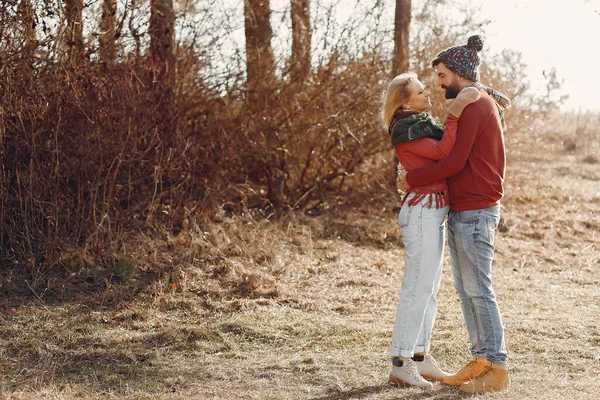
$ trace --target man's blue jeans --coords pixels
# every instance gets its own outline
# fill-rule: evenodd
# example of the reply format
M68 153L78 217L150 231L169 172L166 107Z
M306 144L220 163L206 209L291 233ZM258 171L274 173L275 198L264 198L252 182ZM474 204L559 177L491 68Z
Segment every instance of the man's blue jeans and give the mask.
M507 354L504 338L504 330L500 312L495 295L492 288L492 277L491 270L494 253L494 235L500 219L500 206L495 206L490 208L457 212L450 212L448 216L448 241L452 264L454 286L459 296L464 317L471 344L471 352L474 357L483 358L496 363L507 363Z

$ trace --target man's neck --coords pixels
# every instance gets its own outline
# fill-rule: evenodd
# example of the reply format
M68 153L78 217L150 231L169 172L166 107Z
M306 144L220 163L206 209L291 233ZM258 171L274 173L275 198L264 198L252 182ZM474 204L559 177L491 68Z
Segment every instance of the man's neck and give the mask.
M477 83L476 82L469 80L465 79L461 82L459 82L461 85L461 91L466 88L469 87L473 86Z

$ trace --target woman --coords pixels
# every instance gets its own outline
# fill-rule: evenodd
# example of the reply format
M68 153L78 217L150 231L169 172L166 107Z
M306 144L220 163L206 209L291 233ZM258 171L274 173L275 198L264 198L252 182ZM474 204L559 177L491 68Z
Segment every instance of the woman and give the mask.
M403 199L398 221L405 247L404 255L405 267L400 293L400 300L397 308L391 346L392 366L389 382L393 384L426 388L431 387L430 380L441 380L449 374L440 369L435 359L429 354L431 334L437 308L437 294L441 279L444 244L444 221L449 210L449 199L447 186L444 180L421 187L412 187ZM394 77L383 98L382 119L390 135L401 166L409 170L420 168L448 156L455 143L458 119L465 106L477 100L481 96L476 88L463 89L450 107L444 131L427 111L431 106L430 92L426 90L415 74L407 73Z

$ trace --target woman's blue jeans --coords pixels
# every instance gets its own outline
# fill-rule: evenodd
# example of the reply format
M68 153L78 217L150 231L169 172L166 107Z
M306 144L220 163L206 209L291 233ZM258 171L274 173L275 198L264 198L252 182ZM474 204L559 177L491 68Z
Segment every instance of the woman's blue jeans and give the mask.
M500 312L492 286L492 276L491 271L494 254L494 236L500 217L500 206L495 206L490 208L457 212L450 212L448 216L448 242L452 263L454 286L459 296L464 317L471 344L471 352L474 357L483 358L496 363L507 363L507 354L504 337L504 330Z
M429 352L431 335L437 309L437 294L439 290L442 271L442 264L445 236L445 229L444 224L449 208L445 207L436 210L435 205L430 206L429 195L419 203L411 207L407 205L415 193L411 193L401 209L398 219L404 245L404 254L405 268L402 281L392 337L390 356L412 357L414 353Z

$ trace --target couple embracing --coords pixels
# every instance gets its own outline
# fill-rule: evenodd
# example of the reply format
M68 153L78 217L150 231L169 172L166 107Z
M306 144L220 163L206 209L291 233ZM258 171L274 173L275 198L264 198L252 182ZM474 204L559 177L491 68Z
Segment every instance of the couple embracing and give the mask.
M391 346L392 366L389 383L406 386L431 387L430 381L440 381L448 385L459 386L461 392L474 393L508 389L510 384L502 318L493 289L491 268L494 255L494 235L498 225L506 163L503 133L503 110L511 104L507 97L479 82L480 52L484 43L479 35L469 37L467 45L450 47L440 52L431 63L437 74L437 85L444 90L446 99L454 99L443 127L425 111L431 107L430 93L413 73L398 75L390 83L383 100L382 117L401 165L398 178L398 187L405 192L398 220L405 246L405 267L396 314ZM429 352L431 335L437 308L437 294L441 280L446 219L454 285L459 297L470 341L472 359L454 375L444 371Z

